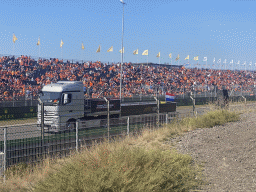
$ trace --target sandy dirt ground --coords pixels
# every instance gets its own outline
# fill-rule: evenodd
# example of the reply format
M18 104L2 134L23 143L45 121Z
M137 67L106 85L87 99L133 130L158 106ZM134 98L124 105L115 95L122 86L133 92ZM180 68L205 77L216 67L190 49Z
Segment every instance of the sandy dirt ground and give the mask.
M223 191L238 192L256 191L256 116L256 112L248 108L244 114L240 114L241 120L237 122L228 123L224 125L211 128L206 128L198 129L186 133L182 136L179 136L170 140L171 144L176 148L178 152L185 154L189 154L193 157L194 161L203 165L204 165L203 173L208 184L203 186L200 191L219 192Z

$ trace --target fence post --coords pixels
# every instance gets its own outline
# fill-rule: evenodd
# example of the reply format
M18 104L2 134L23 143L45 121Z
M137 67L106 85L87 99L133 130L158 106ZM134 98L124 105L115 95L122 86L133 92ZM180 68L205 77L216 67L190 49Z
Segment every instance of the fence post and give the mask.
M168 113L166 113L166 126L168 123Z
M142 96L141 85L140 88L140 102L142 100Z
M109 131L110 131L109 126L109 100L105 98L107 97L103 97L107 104L107 122L108 136L108 143L109 141L110 134Z
M14 95L12 98L13 103L13 107L15 107L14 99Z
M42 145L43 147L44 137L44 104L42 101L41 106L41 133Z
M159 129L159 101L157 97L154 97L157 102L157 126Z
M45 151L44 148L44 104L45 103L41 102L41 147L42 155L43 155Z
M129 117L128 115L127 122L127 134L129 138Z
M76 123L76 152L78 152L79 142L78 127L79 129L79 120L77 120Z
M24 97L25 106L27 106L26 95L26 83L24 86L25 90L24 94L25 92Z
M157 119L158 123L157 121L158 125L158 129L159 127L160 122L159 121L160 121L159 112L159 105L160 101L158 100L157 104L158 106L157 107L158 111L157 112L158 116L158 120Z
M7 158L6 152L7 154L7 127L5 127L4 130L4 161L3 170L4 174L3 172L4 176L4 184L6 179L5 174L7 162L7 160L6 156Z
M246 97L242 96L243 100L244 99L246 105Z
M193 114L196 115L195 106L195 99L191 96L189 97L192 99L193 105Z

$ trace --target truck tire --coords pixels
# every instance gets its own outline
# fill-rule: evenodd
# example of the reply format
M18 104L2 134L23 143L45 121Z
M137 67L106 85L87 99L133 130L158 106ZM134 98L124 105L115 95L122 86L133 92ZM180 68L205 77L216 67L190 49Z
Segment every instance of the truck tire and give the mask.
M68 120L66 124L66 130L74 130L76 127L76 120L74 119L70 119L72 120Z

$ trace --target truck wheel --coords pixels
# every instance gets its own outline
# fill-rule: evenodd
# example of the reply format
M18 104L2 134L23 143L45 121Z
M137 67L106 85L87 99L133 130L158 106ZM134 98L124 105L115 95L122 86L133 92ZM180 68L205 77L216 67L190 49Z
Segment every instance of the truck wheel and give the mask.
M66 129L69 130L74 130L76 127L76 122L74 121L68 121L66 125Z

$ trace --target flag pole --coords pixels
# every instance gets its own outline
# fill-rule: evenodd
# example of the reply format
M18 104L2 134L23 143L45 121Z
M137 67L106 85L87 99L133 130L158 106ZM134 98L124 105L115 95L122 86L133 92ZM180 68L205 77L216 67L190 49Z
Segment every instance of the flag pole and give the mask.
M212 68L213 67L209 66L210 71L212 74Z
M39 60L40 58L40 50L41 42L39 42ZM40 36L39 34L39 38L40 40Z
M122 44L121 51L122 49L121 56L122 54L121 60L120 79L120 102L121 104L122 99L121 101L122 97L122 72L123 58L123 43L124 29L124 6L125 2L124 4L123 0L121 0L121 2L123 6L123 10L122 25ZM120 104L120 109L121 109L121 105Z
M82 47L80 53L80 59L83 60L82 56L83 57L82 55L84 54L82 54L83 52L83 41L82 43Z
M15 55L15 42L14 40L13 47L13 55ZM13 33L13 38L14 36L14 31Z
M40 43L39 45L39 49L38 47L39 51L38 57L39 56L38 58L40 59Z
M61 38L61 58L63 61L63 51L62 46L63 48L63 42Z

